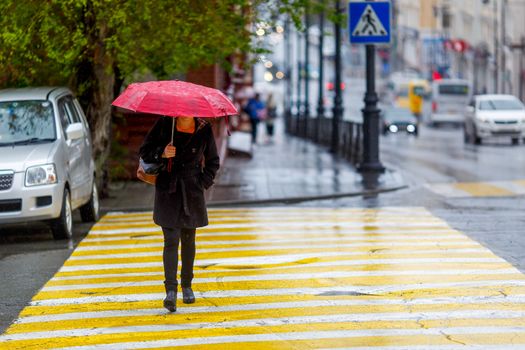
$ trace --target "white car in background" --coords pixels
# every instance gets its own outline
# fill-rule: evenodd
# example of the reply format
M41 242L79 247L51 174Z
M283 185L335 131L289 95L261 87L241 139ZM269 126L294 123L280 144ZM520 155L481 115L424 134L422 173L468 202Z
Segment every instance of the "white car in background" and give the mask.
M464 128L464 139L466 143L482 144L483 139L490 137L504 136L510 138L513 144L518 144L521 139L525 139L525 106L516 96L508 95L495 94L493 95L479 95L474 97L466 109Z
M71 92L65 88L44 87L40 88L8 89L0 91L0 225L43 221L49 223L55 239L71 238L73 231L73 210L79 208L83 221L97 221L99 217L99 203L95 178L95 166L92 156L91 137L87 121L80 105Z
M432 106L431 107L431 112L428 117L428 123L433 126L437 126L442 123L452 123L460 125L463 125L464 121L464 113L465 109L472 97L472 89L469 81L460 79L440 79L432 82L431 95Z

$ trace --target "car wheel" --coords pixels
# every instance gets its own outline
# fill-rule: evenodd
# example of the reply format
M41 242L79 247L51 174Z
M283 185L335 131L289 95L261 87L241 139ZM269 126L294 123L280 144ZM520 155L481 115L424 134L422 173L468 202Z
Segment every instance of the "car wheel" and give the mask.
M477 129L474 127L472 131L472 138L474 142L475 145L481 145L482 143L482 138L479 136L478 135Z
M463 135L464 143L468 144L469 142L470 144L470 138L467 131L467 127L468 126L464 125L463 130Z
M87 203L80 207L81 218L83 222L94 222L98 221L99 217L99 212L100 208L99 201L98 192L95 181L93 181L93 186L90 199Z
M68 189L66 188L64 192L63 200L60 215L58 218L51 221L51 228L54 239L58 240L61 239L68 239L72 237L73 233L73 216L71 202L70 194Z

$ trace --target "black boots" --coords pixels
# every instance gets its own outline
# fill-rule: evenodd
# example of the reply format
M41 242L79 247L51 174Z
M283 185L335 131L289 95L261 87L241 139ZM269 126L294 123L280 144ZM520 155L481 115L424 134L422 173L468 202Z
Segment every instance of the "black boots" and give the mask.
M176 291L170 290L169 290L165 293L167 293L166 297L163 302L164 307L171 312L175 312L176 310L176 303L177 295ZM196 303L195 302L195 297L191 287L182 287L183 301L183 303L188 304Z
M182 287L183 299L183 303L188 304L196 303L195 302L195 297L191 287Z
M176 310L176 300L177 296L176 291L169 290L171 291L167 291L167 293L166 298L165 298L163 303L164 307L170 311L171 312L175 312Z

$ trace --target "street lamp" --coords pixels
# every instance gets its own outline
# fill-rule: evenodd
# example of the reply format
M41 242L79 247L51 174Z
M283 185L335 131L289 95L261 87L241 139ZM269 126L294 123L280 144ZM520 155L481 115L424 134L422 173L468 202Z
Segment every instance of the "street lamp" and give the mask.
M301 107L301 90L302 81L301 83L302 75L302 65L299 58L301 53L301 47L300 32L296 30L297 55L296 53L297 61L297 86L296 93L297 97L296 106L297 108L295 122L296 120L295 131L296 135L300 135L300 129Z
M303 128L302 132L304 137L308 137L308 127L309 115L310 111L309 110L309 38L310 20L308 10L306 10L305 15L305 57L304 70L305 74L304 79L305 79L304 90L305 95L304 102L304 115L303 117L304 121Z
M285 26L285 34L286 60L286 93L285 100L286 102L285 107L286 131L290 133L291 112L293 100L292 99L292 86L293 82L292 78L291 57L291 36L290 23L289 19L286 19Z
M332 134L331 147L330 151L337 156L339 143L339 123L342 118L343 110L342 102L341 79L341 26L337 20L334 28L335 32L335 77L334 81L335 85L334 88L335 92L332 123ZM336 0L335 7L336 13L340 14L341 10L340 1Z
M324 12L321 12L319 16L319 54L319 72L318 91L319 89L318 97L317 114L317 118L316 122L317 126L314 137L315 137L315 141L319 141L320 137L320 131L322 120L324 116L324 94L323 96L324 88L324 73L323 64L324 62L323 57L324 35Z

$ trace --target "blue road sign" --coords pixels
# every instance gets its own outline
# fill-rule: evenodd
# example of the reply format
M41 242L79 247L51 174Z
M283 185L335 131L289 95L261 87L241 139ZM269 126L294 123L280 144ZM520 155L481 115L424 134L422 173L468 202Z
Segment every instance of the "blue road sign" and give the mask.
M391 39L391 5L390 1L351 1L348 6L349 12L349 34L350 42L356 44L379 44L390 43Z

